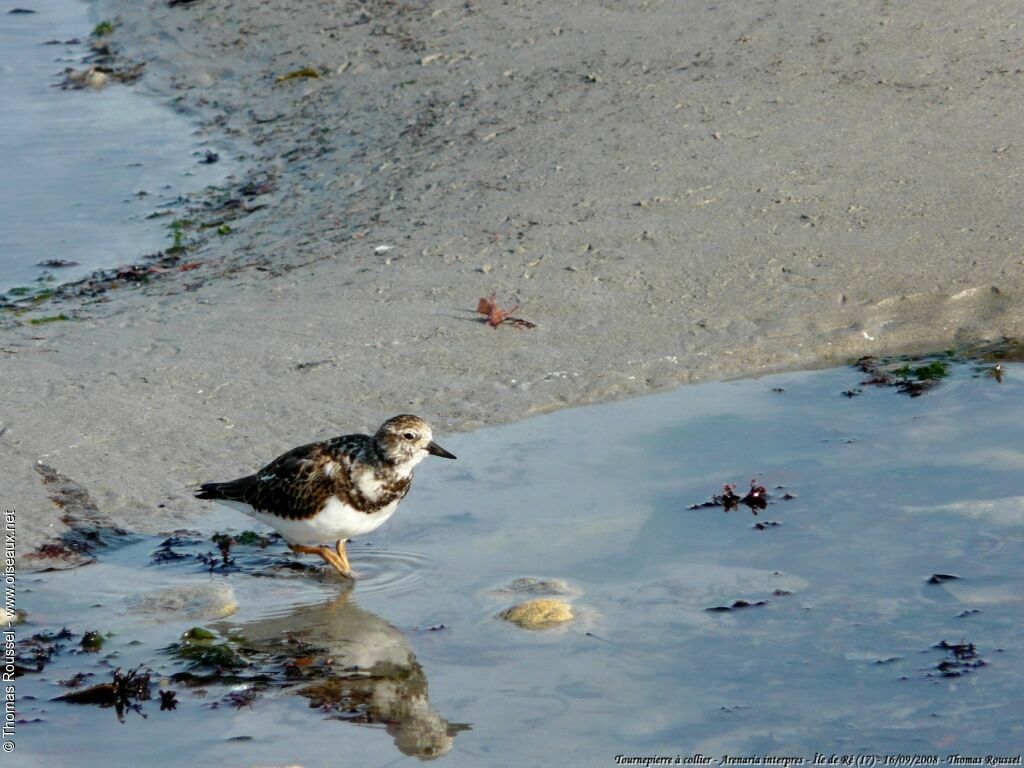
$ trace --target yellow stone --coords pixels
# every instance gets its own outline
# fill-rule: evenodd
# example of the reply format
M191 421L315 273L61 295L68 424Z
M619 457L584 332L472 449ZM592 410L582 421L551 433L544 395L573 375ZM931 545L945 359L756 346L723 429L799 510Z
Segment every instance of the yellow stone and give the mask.
M535 630L551 628L575 619L571 606L562 600L547 598L541 598L528 601L512 607L502 612L498 617L515 624L524 629Z

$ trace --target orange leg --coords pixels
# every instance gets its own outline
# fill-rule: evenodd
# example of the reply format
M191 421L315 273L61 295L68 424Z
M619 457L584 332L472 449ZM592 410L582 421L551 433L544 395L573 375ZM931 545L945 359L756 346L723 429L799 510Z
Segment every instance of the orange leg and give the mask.
M337 540L336 547L336 554L344 568L348 576L352 577L354 576L354 572L351 567L348 560L345 548L347 541L346 539Z
M344 554L343 542L339 542L340 552L326 546L320 546L288 545L290 549L294 552L302 554L313 554L319 556L344 576L351 578L353 574L352 570Z

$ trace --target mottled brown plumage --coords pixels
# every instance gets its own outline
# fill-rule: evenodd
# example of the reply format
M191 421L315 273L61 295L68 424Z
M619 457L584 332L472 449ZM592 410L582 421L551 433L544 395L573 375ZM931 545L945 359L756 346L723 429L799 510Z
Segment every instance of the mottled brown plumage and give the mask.
M228 482L203 484L196 498L245 502L256 510L288 519L302 519L316 516L330 496L336 496L352 508L361 512L371 513L405 496L411 486L412 474L403 478L391 476L393 469L375 456L373 438L363 435L348 435L295 448L278 457L254 474ZM353 463L370 468L375 478L380 481L385 492L379 497L370 499L352 480Z
M405 414L388 419L373 436L352 434L302 446L288 451L253 474L232 481L204 483L196 494L197 498L221 501L244 511L278 530L294 551L316 553L347 575L351 575L343 545L350 536L368 532L384 522L410 489L413 467L429 453L447 458L456 457L433 442L430 426L418 417ZM338 540L334 548L324 547L320 536Z

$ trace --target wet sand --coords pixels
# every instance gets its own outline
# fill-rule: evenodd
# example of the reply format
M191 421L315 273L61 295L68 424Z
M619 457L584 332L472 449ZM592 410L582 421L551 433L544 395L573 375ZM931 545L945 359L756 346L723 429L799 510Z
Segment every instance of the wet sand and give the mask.
M111 42L123 56L147 64L141 87L187 111L244 159L260 187L228 236L199 239L188 256L201 267L59 306L73 321L30 325L55 309L2 318L0 357L4 386L0 459L8 506L18 510L21 555L64 528L36 465L50 466L87 492L96 516L141 532L172 528L205 510L188 496L188 484L246 472L288 447L322 436L371 428L396 411L420 412L442 432L513 420L529 414L704 380L818 366L870 353L917 350L1024 333L1022 231L1017 187L1024 105L1012 98L1021 75L1008 52L1020 48L1019 8L1010 2L935 7L929 3L856 2L719 5L700 3L353 3L312 6L300 2L168 3L102 0L97 13L118 23ZM472 309L492 290L538 328L486 327ZM282 78L308 67L319 76Z

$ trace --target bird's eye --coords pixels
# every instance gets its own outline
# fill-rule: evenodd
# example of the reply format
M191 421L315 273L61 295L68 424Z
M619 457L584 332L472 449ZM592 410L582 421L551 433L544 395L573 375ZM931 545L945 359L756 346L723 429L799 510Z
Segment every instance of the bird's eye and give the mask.
M413 433L411 432L407 432L402 436L407 440L414 440L417 436Z

